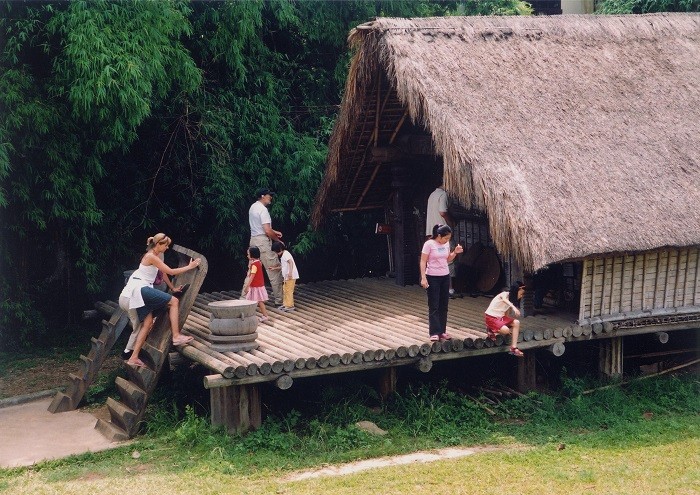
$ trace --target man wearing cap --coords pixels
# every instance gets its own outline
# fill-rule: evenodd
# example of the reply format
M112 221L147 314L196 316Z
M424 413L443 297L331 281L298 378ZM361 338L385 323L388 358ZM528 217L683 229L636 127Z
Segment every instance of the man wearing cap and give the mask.
M268 188L261 188L256 191L256 200L249 209L249 222L251 231L250 246L255 246L259 248L261 255L260 259L264 267L271 284L276 306L282 305L283 299L283 280L279 258L276 253L271 250L272 241L281 241L282 235L280 231L273 230L271 226L271 218L267 206L270 204L275 193Z

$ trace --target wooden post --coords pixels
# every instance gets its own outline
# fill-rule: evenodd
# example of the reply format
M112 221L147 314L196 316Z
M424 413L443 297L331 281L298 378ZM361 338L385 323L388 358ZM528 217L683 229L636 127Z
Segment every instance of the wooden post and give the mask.
M394 218L392 224L393 247L394 253L395 281L398 286L406 286L405 273L406 264L405 247L406 238L405 231L405 222L406 220L404 211L405 201L405 190L407 185L404 166L394 165L391 167L392 175L393 206Z
M654 334L656 338L660 343L665 344L668 342L669 338L669 334L666 332L658 332Z
M535 390L536 386L536 363L534 350L530 350L521 358L515 358L517 360L517 387L519 392L526 393L529 391Z
M224 426L228 433L242 433L260 427L262 421L261 414L261 404L259 390L257 385L235 385L226 387L218 387L210 389L211 419L213 426Z
M534 285L532 274L526 273L524 275L523 282L526 286L520 305L521 315L523 318L529 316L534 316L534 294L533 283Z
M601 339L599 346L599 373L602 378L610 378L612 379L621 378L623 374L623 341L622 337L614 337L610 339Z
M396 392L397 374L397 367L390 367L383 370L382 371L380 376L378 388L379 394L382 399L382 401L386 401L390 395Z

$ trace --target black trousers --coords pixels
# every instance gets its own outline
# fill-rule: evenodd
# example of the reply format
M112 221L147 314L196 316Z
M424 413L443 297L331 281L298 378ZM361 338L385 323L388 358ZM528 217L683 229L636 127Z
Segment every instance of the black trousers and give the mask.
M429 330L429 335L438 335L446 332L447 316L449 297L450 275L438 276L426 275L429 287L427 289L428 304Z

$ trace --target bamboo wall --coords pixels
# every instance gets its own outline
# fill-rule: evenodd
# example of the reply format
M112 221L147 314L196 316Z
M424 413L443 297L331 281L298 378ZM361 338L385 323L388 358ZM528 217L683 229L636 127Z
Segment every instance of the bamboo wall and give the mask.
M700 248L694 247L678 249L670 248L652 252L631 254L584 260L582 277L579 321L583 323L597 317L604 320L628 318L636 316L671 314L683 309L700 306L700 271L699 264Z

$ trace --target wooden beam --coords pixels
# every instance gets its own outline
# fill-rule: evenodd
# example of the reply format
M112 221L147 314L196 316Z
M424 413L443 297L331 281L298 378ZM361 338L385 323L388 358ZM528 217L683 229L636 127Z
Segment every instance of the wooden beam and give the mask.
M536 389L536 362L534 352L526 352L523 358L517 358L517 390L523 394Z
M371 153L370 161L374 163L378 163L398 162L403 160L407 157L404 151L397 147L391 146L386 146L384 147L378 147L372 148Z
M348 207L350 201L350 197L360 173L364 167L366 160L367 156L366 149L364 154L360 163L356 171L350 186L348 189L348 195L345 200L344 207Z
M623 337L613 337L613 338L601 340L599 347L599 372L601 377L613 379L621 378L623 374Z
M391 136L389 142L389 144L393 144L394 141L405 121L408 116L408 110L406 109L403 114Z
M397 367L390 367L382 370L379 382L378 391L382 401L386 401L392 394L396 392L397 376Z
M367 205L363 206L350 207L340 208L336 208L329 210L332 212L337 212L356 211L376 209L382 208L385 206L383 205Z
M377 164L374 169L371 176L355 206L357 208L359 208L363 200L373 183L379 170L381 165Z
M372 139L374 142L374 146L376 146L378 141L379 126L380 116L381 111L380 108L381 86L381 68L378 67L377 72L377 91L376 98L375 121L375 125L373 134Z
M235 385L210 389L211 423L215 426L223 426L228 433L243 433L261 426L261 404L259 391L257 385Z

